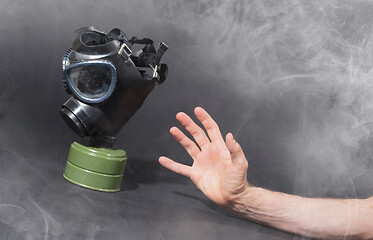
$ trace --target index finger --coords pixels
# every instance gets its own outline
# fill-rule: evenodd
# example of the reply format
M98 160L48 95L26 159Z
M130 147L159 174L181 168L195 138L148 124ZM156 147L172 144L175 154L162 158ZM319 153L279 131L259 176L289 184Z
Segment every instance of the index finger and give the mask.
M217 124L212 118L204 109L200 107L196 107L194 111L196 116L205 128L211 141L212 142L216 142L220 143L223 142L224 144L224 141L219 128Z
M196 141L200 148L202 149L210 143L210 141L202 128L197 125L188 115L182 112L179 112L176 116L177 119L181 124L193 137Z

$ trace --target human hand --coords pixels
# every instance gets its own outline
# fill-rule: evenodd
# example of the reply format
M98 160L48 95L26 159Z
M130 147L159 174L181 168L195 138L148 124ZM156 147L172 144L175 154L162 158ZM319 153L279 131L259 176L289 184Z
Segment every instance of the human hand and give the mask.
M248 163L240 146L234 139L232 133L227 133L225 142L217 124L204 109L198 107L193 111L206 130L208 135L186 114L181 112L176 115L177 119L181 124L193 137L198 145L186 136L181 130L176 127L171 127L170 132L173 136L185 149L194 161L192 166L189 166L175 162L169 158L163 156L159 158L160 164L172 171L190 178L201 191L209 198L217 204L224 207L245 193L251 187L247 181L247 175Z

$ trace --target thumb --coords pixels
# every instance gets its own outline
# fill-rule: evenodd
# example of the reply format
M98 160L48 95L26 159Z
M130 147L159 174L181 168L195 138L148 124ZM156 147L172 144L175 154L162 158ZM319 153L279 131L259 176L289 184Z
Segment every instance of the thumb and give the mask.
M247 161L245 157L244 153L241 147L238 143L234 138L231 132L226 135L226 145L229 151L230 151L231 157L233 162L242 161L242 160Z

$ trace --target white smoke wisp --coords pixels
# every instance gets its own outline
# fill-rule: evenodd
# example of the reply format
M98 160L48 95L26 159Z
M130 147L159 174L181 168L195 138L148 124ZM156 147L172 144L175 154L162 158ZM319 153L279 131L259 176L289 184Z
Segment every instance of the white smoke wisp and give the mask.
M282 142L278 142L289 154L297 167L297 177L294 187L296 192L308 195L326 196L330 193L344 197L357 197L355 185L361 178L373 175L368 166L372 167L371 136L373 124L373 42L372 15L373 4L368 1L323 1L259 1L254 0L220 1L193 1L189 4L183 1L174 1L165 3L161 6L165 13L161 18L170 20L190 36L188 48L190 52L185 55L188 61L198 62L199 70L211 76L215 84L219 84L225 88L231 88L244 98L247 98L248 106L259 110L268 108L275 103L299 113L290 116L296 124L291 127L292 131L283 132ZM244 122L248 124L259 119L246 116L244 121L237 119L238 125ZM279 124L281 119L276 123L263 118L262 125ZM268 119L277 118L269 114ZM360 186L368 184L363 181Z
M23 235L25 240L42 239L56 239L55 237L61 233L61 227L59 223L49 215L31 198L30 200L36 207L36 209L30 209L26 209L18 205L14 204L5 204L7 203L0 204L0 222L2 225L2 230L0 235L2 239L17 239ZM44 222L44 226L39 225L41 221L37 221L39 217L36 210L37 209L42 216ZM21 205L22 203L18 203Z

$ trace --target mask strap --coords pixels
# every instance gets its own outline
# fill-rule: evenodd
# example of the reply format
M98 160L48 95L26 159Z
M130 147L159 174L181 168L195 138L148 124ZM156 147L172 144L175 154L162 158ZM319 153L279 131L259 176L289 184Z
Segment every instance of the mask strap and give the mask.
M149 39L150 38L145 38L139 39L135 37L133 37L128 41L132 44L147 44L152 45L154 44L153 40Z
M156 53L155 60L154 59L154 64L155 66L159 65L161 59L163 55L168 49L168 47L165 43L161 42L159 45L159 47Z
M117 40L121 42L128 41L125 34L119 29L117 28L112 29L109 33L108 32L105 36L108 42L110 42L114 40Z

